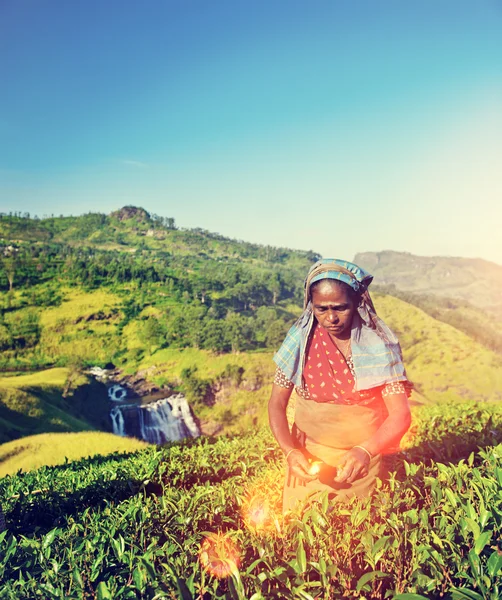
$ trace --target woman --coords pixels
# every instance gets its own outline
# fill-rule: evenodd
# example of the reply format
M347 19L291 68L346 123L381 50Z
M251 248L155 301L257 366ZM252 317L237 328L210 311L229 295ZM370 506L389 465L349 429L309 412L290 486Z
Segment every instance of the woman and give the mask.
M407 380L398 339L377 315L367 289L373 277L355 264L335 259L326 259L316 263L310 270L305 281L304 312L290 330L282 346L274 357L277 367L269 407L269 418L271 429L286 457L288 470L284 488L283 507L288 510L311 492L327 490L332 499L339 501L354 495L361 497L368 495L374 487L376 478L382 474L381 455L397 444L409 427L411 422L408 397L411 386ZM294 387L297 395L294 426L290 432L285 411Z

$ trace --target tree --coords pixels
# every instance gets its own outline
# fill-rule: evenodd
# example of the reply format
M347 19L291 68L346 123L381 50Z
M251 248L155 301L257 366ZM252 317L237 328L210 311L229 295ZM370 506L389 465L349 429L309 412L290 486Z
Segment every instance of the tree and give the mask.
M28 348L36 346L39 342L41 331L39 314L33 310L28 311L22 311L8 314L9 320L5 319L5 325L8 326L12 340L13 347L18 348Z
M182 385L182 390L188 401L193 403L202 402L210 403L211 382L208 380L200 379L197 375L198 368L195 365L194 367L183 369L181 373Z
M231 347L233 353L244 350L252 346L254 339L254 335L249 320L247 318L235 313L229 313L225 320L225 337Z
M139 334L140 341L147 347L150 354L153 354L153 349L156 347L161 347L165 339L165 334L164 329L158 319L154 317L151 317L142 322Z
M9 285L9 293L12 293L13 289L14 280L16 272L20 264L19 253L19 249L9 246L3 250L3 254L1 256L1 260L2 266L7 278Z
M64 399L71 393L72 389L82 374L84 364L82 358L78 356L73 356L70 360L67 366L68 372L63 391L62 396Z
M202 332L202 349L212 350L216 352L224 352L230 349L231 347L226 338L225 321L208 318L206 318Z

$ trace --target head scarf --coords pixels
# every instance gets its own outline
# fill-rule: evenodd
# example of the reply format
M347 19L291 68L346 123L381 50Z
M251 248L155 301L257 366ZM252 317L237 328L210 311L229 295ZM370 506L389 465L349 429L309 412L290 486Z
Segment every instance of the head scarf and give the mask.
M402 358L402 353L396 336L377 315L367 289L373 278L368 272L352 263L336 259L324 259L314 264L307 275L304 290L304 312L289 331L282 345L274 357L275 363L296 386L302 387L302 376L307 344L314 321L314 315L310 297L310 285L323 279L335 279L348 284L361 298L352 322L351 337L352 358L356 375L356 391L368 389L392 382L407 380Z

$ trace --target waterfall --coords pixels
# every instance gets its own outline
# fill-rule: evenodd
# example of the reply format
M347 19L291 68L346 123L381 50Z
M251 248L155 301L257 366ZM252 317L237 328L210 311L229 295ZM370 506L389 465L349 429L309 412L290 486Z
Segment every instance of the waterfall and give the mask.
M188 403L182 394L168 398L163 398L147 404L141 405L125 404L113 406L110 413L114 433L118 435L136 437L154 444L164 444L168 442L180 440L187 437L198 437L200 433L191 413Z
M124 417L121 410L119 406L114 406L110 412L110 415L112 422L113 433L122 437L126 435L124 426L125 420L124 422Z
M181 393L168 399L171 406L173 417L181 418L189 431L191 437L198 437L200 434L199 428L195 422L188 403L186 399Z

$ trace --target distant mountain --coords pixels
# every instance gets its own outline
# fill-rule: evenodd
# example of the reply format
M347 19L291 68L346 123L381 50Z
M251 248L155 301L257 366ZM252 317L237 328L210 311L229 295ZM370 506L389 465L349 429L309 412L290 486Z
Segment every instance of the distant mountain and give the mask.
M502 319L502 266L485 260L450 257L424 257L402 252L383 251L357 253L353 261L373 274L375 284L388 287L393 285L399 291L404 291L422 295L431 295L464 300L474 307L486 310Z

